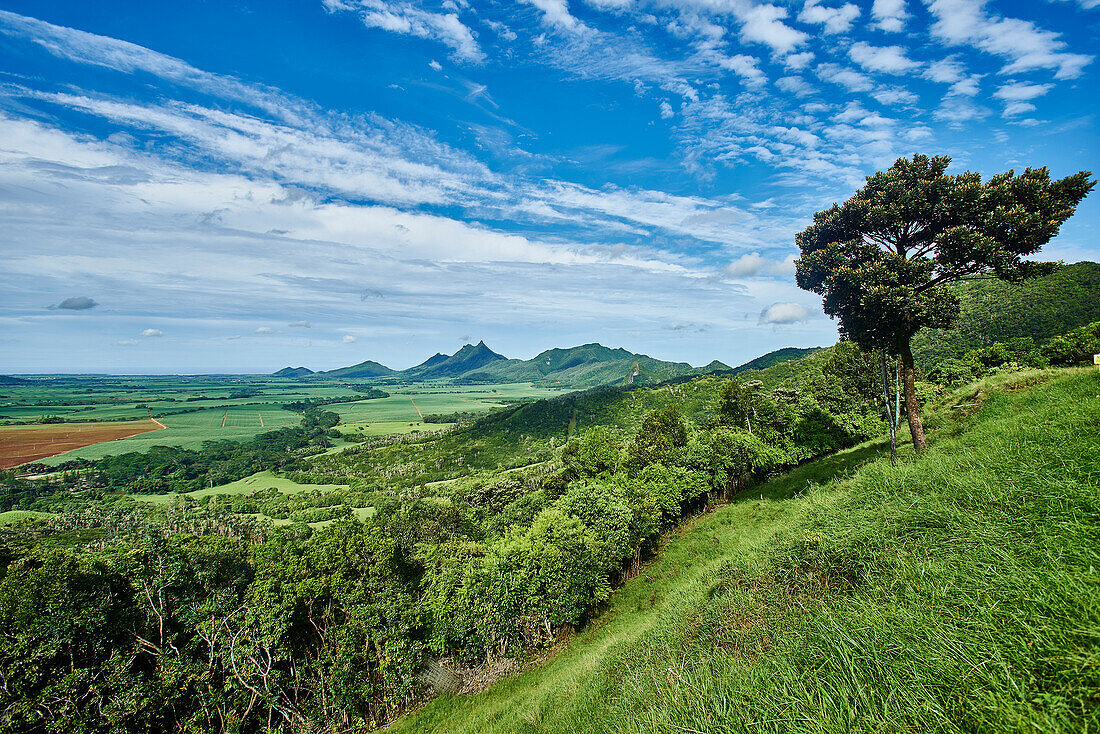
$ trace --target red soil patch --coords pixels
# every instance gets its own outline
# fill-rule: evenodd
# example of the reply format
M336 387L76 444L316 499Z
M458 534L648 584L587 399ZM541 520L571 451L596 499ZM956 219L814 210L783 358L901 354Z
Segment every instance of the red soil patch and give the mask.
M102 442L124 438L166 427L158 421L150 420L108 423L56 424L0 429L0 469L10 468L39 459L58 455L74 449Z

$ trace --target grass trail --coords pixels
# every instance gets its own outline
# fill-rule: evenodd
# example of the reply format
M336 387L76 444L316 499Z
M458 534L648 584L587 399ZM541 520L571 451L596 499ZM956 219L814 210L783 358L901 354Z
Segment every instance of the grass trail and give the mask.
M391 727L398 732L854 732L1100 732L1100 374L1080 372L995 378L928 413L932 448L920 459L904 451L897 468L879 457L883 445L868 445L806 465L684 528L669 540L661 556L615 595L607 612L547 663L474 696L443 697ZM981 404L964 411L949 407L965 402Z

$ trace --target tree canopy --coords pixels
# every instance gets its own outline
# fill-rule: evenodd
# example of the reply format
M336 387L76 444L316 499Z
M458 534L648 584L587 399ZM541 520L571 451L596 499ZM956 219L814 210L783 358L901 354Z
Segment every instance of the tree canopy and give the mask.
M888 169L867 178L867 183L848 200L815 214L813 224L795 237L802 254L796 264L798 286L823 296L824 312L839 319L841 334L866 349L881 349L900 356L905 367L907 412L915 447L924 449L924 437L915 398L911 338L920 328L950 328L959 314L958 298L946 285L971 277L988 276L1015 282L1054 271L1057 265L1027 260L1054 236L1095 184L1088 171L1052 181L1047 168L1029 168L1019 175L1010 169L983 182L980 173L946 174L950 157L915 155L912 159L900 158Z

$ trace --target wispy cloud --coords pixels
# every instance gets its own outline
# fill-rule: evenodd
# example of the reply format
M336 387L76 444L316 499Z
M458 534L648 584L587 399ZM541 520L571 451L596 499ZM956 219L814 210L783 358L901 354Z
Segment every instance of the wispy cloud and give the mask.
M483 61L485 56L470 28L464 24L453 9L458 7L451 3L451 12L435 12L427 10L411 2L387 2L383 0L323 0L325 8L332 13L345 12L354 13L366 27L440 42L452 49L454 56L460 60L476 63Z
M1055 79L1072 79L1080 76L1084 67L1092 62L1093 55L1066 52L1066 44L1059 33L1043 29L1034 22L987 13L985 0L928 0L928 7L935 19L931 29L933 36L952 46L968 45L990 54L1002 57L1008 62L1001 73L1010 74L1041 69L1053 69Z

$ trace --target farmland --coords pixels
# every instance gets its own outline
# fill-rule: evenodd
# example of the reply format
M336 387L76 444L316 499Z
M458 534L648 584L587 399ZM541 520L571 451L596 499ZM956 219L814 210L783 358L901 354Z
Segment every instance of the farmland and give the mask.
M20 464L90 447L95 444L115 443L130 438L162 430L161 425L152 420L106 423L54 424L0 428L0 468L11 468Z
M0 455L4 468L32 460L52 466L74 459L95 459L162 446L198 449L207 441L244 441L266 431L298 425L302 415L283 406L314 400L341 417L341 430L363 437L436 430L446 427L447 422L424 423L422 417L486 412L516 401L535 399L561 392L524 383L470 386L436 383L386 386L389 397L364 399L365 386L357 381L299 381L260 376L32 376L27 383L0 387ZM39 446L46 435L75 437L70 443L54 442L48 450ZM163 430L150 422L150 417L164 426ZM31 448L23 446L29 435Z

